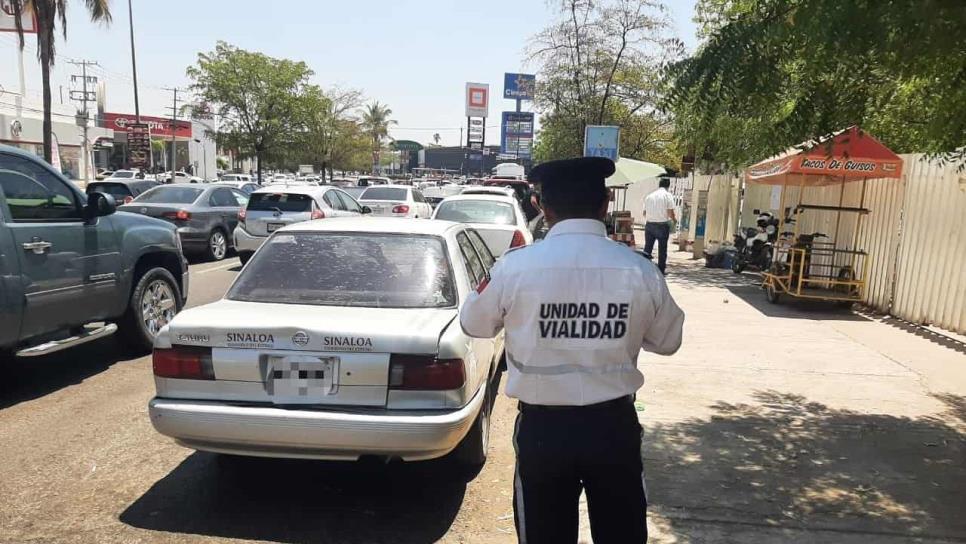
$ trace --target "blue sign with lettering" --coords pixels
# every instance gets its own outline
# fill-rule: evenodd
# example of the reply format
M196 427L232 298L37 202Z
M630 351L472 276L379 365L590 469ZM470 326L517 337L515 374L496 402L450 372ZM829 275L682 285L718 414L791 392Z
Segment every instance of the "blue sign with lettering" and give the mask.
M584 157L605 157L617 162L619 155L620 126L608 126L590 125L585 128Z
M535 82L535 75L531 74L505 73L504 84L504 98L508 99L527 100L532 100L534 96Z

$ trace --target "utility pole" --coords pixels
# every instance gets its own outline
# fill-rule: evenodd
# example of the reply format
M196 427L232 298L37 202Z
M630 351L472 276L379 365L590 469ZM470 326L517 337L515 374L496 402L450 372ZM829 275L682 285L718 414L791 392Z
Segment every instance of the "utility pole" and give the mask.
M173 104L171 108L171 156L170 163L171 181L175 182L176 149L176 133L178 110L178 104L179 100L178 95L180 89L176 88L165 88L164 90L173 91Z
M132 66L132 70L134 93L134 100L136 121L139 125L141 121L140 117L136 61L133 19L133 12L131 2L131 0L128 0L129 16L130 43Z
M76 102L80 102L80 109L78 113L78 119L83 122L83 143L82 147L84 156L84 180L89 182L91 178L90 173L92 162L92 151L90 147L88 128L89 128L88 102L96 102L96 91L88 91L88 87L89 79L87 73L88 66L98 66L97 62L82 60L80 61L69 61L70 64L81 67L81 76L75 75L70 76L73 83L80 76L82 83L82 89L79 91L71 89L69 94L71 99ZM96 83L96 77L91 75L90 83Z

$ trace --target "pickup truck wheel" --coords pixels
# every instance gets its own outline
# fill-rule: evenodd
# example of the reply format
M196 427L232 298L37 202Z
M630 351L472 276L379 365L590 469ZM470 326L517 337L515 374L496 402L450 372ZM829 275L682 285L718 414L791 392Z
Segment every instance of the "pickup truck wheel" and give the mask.
M132 293L127 310L119 322L119 335L131 348L141 352L150 351L157 333L182 309L181 297L177 282L168 269L157 267L149 270L140 277Z
M209 236L206 253L209 260L219 261L225 258L228 248L228 242L224 232L218 229L211 231Z
M490 389L492 385L488 382L483 392L484 398L483 404L477 417L468 433L453 452L452 457L459 466L468 469L477 469L483 466L486 460L489 440L490 420L492 397Z

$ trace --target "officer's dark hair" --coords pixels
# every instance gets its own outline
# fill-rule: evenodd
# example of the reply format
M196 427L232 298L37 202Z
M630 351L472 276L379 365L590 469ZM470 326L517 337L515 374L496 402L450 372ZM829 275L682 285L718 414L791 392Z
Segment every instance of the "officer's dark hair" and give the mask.
M669 188L670 186L670 178L660 178L659 181L659 187L664 188Z
M550 184L540 190L540 200L541 206L551 208L560 218L598 218L601 209L609 194L607 188L597 185L588 183L583 185L571 184Z

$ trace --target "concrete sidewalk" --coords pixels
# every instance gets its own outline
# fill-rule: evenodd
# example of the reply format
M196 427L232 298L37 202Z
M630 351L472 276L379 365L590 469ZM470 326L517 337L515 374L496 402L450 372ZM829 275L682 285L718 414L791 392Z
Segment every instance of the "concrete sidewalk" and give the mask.
M684 346L673 358L642 354L640 364L648 380L638 397L645 431L645 462L649 495L650 543L749 542L815 543L838 542L964 542L966 533L966 344L894 321L817 304L768 304L755 274L734 275L730 270L711 270L682 253L672 255L668 280L672 293L687 314ZM582 532L589 543L589 531L584 520Z

